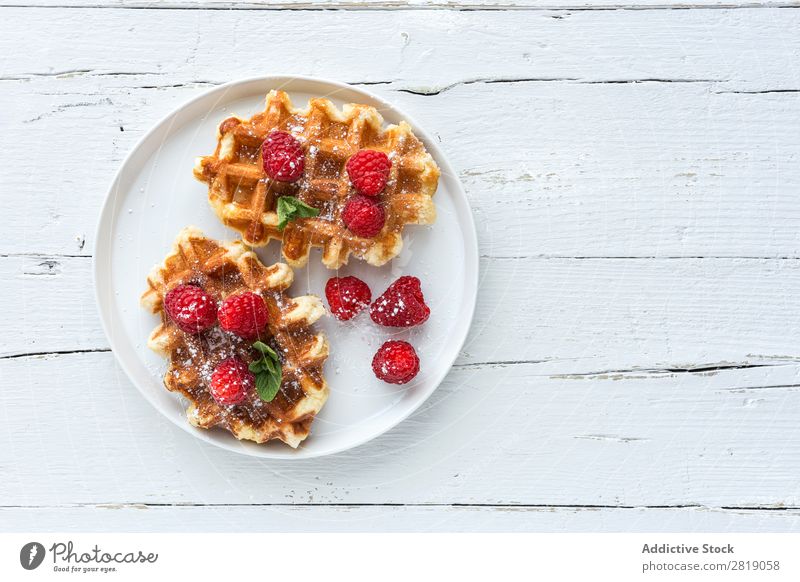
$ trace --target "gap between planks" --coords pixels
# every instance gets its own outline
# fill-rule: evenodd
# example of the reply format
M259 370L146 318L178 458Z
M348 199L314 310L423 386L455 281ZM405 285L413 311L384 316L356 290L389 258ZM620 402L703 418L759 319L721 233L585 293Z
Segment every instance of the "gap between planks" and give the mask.
M720 372L761 368L773 368L798 365L797 359L787 358L770 363L724 362L702 364L686 367L634 367L616 370L612 369L577 373L555 374L548 374L550 379L581 380L601 379L611 376L623 376L633 374L658 378L665 376L676 377L684 374L705 376L714 375ZM477 362L462 364L455 363L451 368L455 370L473 370L485 368L502 368L516 366L534 366L538 364L548 364L559 362L558 358L544 360L512 360ZM33 358L39 359L95 353L112 353L111 348L102 348L18 353L0 356L0 361ZM776 388L787 389L800 388L800 384L782 384L776 385L750 386L746 389L752 390Z
M82 509L86 508L99 509L133 509L182 508L205 507L210 508L233 507L314 508L401 508L466 509L525 510L533 511L566 510L682 510L689 509L705 511L791 511L800 510L800 506L790 506L781 504L769 505L712 506L699 504L649 505L571 504L530 504L454 503L310 503L306 502L292 503L233 503L165 502L160 503L146 502L104 502L100 503L84 503L49 505L0 505L0 510L11 509Z
M652 77L585 80L578 77L484 77L461 80L437 87L423 87L406 86L407 82L399 79L370 81L346 80L346 84L354 86L382 86L389 90L425 97L433 97L457 88L470 85L546 83L562 83L576 85L665 84L718 84L729 83L731 79L713 78L660 78ZM40 79L61 79L114 77L161 76L166 74L161 72L113 72L88 69L76 69L50 73L32 72L0 77L0 82L28 82ZM190 79L186 81L164 84L131 85L123 88L132 89L161 89L191 87L214 87L223 85L227 81ZM728 90L712 91L714 95L737 94L750 95L776 93L792 93L800 91L800 89L769 89L748 91L744 90Z
M641 5L629 3L588 5L584 4L567 4L529 5L509 3L488 4L480 3L466 3L460 4L445 1L422 4L413 4L406 2L384 2L368 4L361 2L334 2L328 3L296 2L273 5L231 2L214 4L205 4L201 2L178 3L174 2L155 4L151 2L130 2L116 5L100 4L43 4L34 2L0 3L0 8L51 9L133 10L235 11L331 11L335 10L358 11L421 11L425 10L452 11L510 11L555 12L628 11L701 10L722 10L768 8L800 8L800 4L793 2L740 2L720 3L712 5L676 3Z
M348 85L365 87L380 86L390 91L425 97L434 97L461 87L471 85L546 83L561 83L573 85L629 85L652 84L706 84L714 86L731 83L731 79L713 78L684 78L654 77L584 80L578 77L486 77L482 78L465 79L436 87L424 87L407 86L409 82L398 79L370 81L347 80L342 81ZM123 71L117 72L101 71L89 69L76 69L48 73L38 72L24 73L8 76L0 76L0 82L28 82L40 79L59 79L114 77L149 77L166 75L166 73L142 71L130 72ZM218 87L229 81L193 79L184 81L162 84L137 84L117 88L130 89L155 90L185 88ZM752 90L722 89L710 91L714 95L737 95L750 96L757 95L794 94L800 93L800 88L772 88ZM92 106L100 103L86 103L81 105Z

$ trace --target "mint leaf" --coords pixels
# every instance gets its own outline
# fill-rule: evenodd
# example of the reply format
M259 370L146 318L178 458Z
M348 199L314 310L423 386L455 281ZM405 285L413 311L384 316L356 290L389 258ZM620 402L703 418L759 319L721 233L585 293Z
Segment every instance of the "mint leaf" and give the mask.
M265 362L261 359L251 363L249 366L249 370L255 374L257 374L263 371L266 371L267 369Z
M282 379L282 371L279 358L276 352L268 345L260 341L255 341L252 346L256 350L262 354L262 357L250 363L249 368L256 376L256 390L261 400L268 402L272 401L279 391Z
M282 377L280 369L277 374L266 373L261 373L256 376L256 390L261 400L268 402L271 402L276 396L280 389Z
M277 362L277 358L274 360L269 358L263 359L264 365L264 371L274 374L280 374L281 370L280 366Z
M292 196L283 196L278 199L277 207L278 221L278 229L282 231L290 221L300 218L307 218L319 216L319 209L309 206L297 198Z
M267 355L277 360L278 357L275 351L268 345L260 341L257 341L253 343L252 347L260 352L265 355Z

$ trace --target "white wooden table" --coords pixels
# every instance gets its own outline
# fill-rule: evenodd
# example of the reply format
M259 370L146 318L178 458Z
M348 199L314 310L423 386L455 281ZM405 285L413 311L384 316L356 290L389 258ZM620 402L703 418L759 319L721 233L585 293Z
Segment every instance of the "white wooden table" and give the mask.
M192 2L5 0L0 11L0 140L2 151L0 269L0 530L544 530L571 531L659 530L794 530L800 517L800 6L796 1L701 0L695 5L659 0L620 5L610 0L492 0L484 6L421 0L352 1ZM157 119L209 86L244 77L274 73L318 75L366 86L407 110L439 139L465 184L479 225L482 260L481 292L472 334L452 373L423 409L381 438L345 454L303 462L266 462L214 449L173 426L143 399L116 365L97 319L90 272L95 222L108 184L126 152Z

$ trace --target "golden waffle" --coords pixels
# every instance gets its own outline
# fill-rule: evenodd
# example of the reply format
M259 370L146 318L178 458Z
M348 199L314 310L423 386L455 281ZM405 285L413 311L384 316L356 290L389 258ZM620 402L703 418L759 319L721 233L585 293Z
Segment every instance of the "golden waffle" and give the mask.
M293 280L293 272L286 264L278 263L266 268L240 241L222 244L207 238L197 228L187 227L177 236L172 253L148 276L148 289L141 297L142 305L154 313L160 313L162 322L149 337L148 347L170 359L164 382L168 390L181 393L190 401L186 414L190 423L201 428L223 427L239 438L261 443L277 438L295 448L307 437L312 421L327 399L328 391L322 369L328 354L328 342L323 334L314 332L311 326L325 311L319 298L312 296L290 297L285 293ZM258 294L265 300L270 317L268 325L270 340L265 340L279 355L282 361L283 377L279 394L270 402L263 402L253 390L242 404L227 406L218 404L207 389L211 375L218 362L235 355L249 365L258 355L249 342L222 330L218 324L198 335L184 333L167 317L162 303L167 292L179 284L197 283L219 302L229 295L250 291Z
M311 99L306 109L294 108L286 92L273 90L266 96L266 109L248 120L232 117L223 121L218 128L218 145L214 155L197 159L194 171L195 177L208 184L209 203L223 223L237 230L248 245L264 246L272 239L282 240L283 255L289 264L297 267L306 265L311 246L323 247L322 261L328 268L337 268L346 263L351 253L373 265L380 266L399 254L402 247L402 230L406 224L433 224L437 215L432 198L438 186L439 168L406 122L383 129L383 119L374 107L360 104L347 104L341 112L327 99ZM383 230L373 238L361 238L350 232L341 220L341 213L348 198L354 193L345 168L347 160L360 149L385 151L392 163L388 184L379 197L385 211L386 221ZM262 169L261 146L269 134L276 130L292 134L303 144L306 152L304 174L297 182L288 183L271 180ZM277 197L291 195L320 210L319 217L300 219L290 222L283 231L278 230Z

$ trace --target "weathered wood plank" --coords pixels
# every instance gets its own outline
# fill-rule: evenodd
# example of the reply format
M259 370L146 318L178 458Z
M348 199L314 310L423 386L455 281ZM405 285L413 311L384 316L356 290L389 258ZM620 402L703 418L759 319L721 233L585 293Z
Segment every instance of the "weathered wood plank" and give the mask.
M399 30L410 36L384 42L368 67L357 57L358 46L341 45L341 65L335 76L352 81L392 83L372 87L408 110L439 137L463 179L485 234L483 252L492 256L800 256L800 221L793 193L800 187L798 85L784 59L764 61L749 47L765 42L763 53L800 55L799 11L754 10L713 15L707 11L597 13L558 20L534 14L523 40L506 38L513 14L402 12ZM67 10L64 18L52 18L51 11L12 11L18 22L0 35L3 82L0 144L7 153L5 187L0 195L10 208L0 219L5 234L0 253L88 253L97 212L110 179L131 146L158 118L209 84L256 73L249 58L238 58L266 41L260 36L232 45L211 29L246 30L247 12L200 14L187 19L185 11L123 11L89 37L73 35L83 11ZM336 44L346 15L322 13L318 22L320 42ZM302 51L291 51L286 62L296 73L326 73ZM39 26L53 43L45 68L33 43L26 26ZM263 13L281 30L300 26L297 13ZM380 15L359 12L355 17L371 32ZM46 150L74 154L50 157L46 166L30 152ZM460 30L454 39L440 33L445 23ZM475 59L458 57L488 43ZM154 55L168 55L163 65ZM113 40L115 51L103 50ZM407 91L439 94L422 96Z
M101 506L0 508L0 527L3 531L30 532L52 531L133 532L361 532L371 531L404 532L652 532L654 523L663 532L796 532L800 519L799 510L734 510L699 508L573 508L551 507L529 508L497 507L343 506L155 506L107 504Z
M716 94L699 84L586 85L521 83L466 85L431 98L397 93L388 96L417 114L423 124L438 135L463 180L478 220L483 254L490 256L597 256L606 257L693 256L800 257L800 216L794 194L800 187L798 95L782 93L763 95ZM0 195L7 205L0 222L4 231L1 252L89 254L97 213L111 179L126 152L158 117L198 90L103 89L104 95L34 94L16 84L0 96L0 106L8 106L14 120L3 124L7 131L0 136L8 158L7 187ZM52 151L70 152L81 143L81 164L68 155L50 160L52 172L41 173L42 164L28 153L43 142ZM520 125L516 115L496 115L490 132L477 110L525 111L529 121ZM14 147L19 138L31 146Z
M798 89L797 79L786 65L796 56L800 42L792 32L797 29L800 11L781 9L562 12L464 11L403 10L390 16L368 11L278 12L154 10L54 10L5 8L0 28L0 77L7 79L37 77L86 77L102 86L116 75L151 74L150 85L162 86L193 81L222 82L276 71L330 77L349 82L398 82L405 88L430 92L464 81L523 79L573 79L580 82L625 81L656 79L671 81L714 81L735 88L764 89ZM328 59L319 59L316 51L308 50L309 37L296 32L313 28L311 43L328 51ZM349 30L358 31L357 42L342 32ZM93 23L91 34L83 32L86 21ZM370 59L363 58L367 46ZM40 38L48 38L44 48Z
M66 8L64 7L87 8L183 9L208 10L328 10L332 9L345 10L410 10L429 9L452 10L557 10L662 9L777 7L796 7L798 2L792 0L694 0L690 2L655 0L634 0L627 2L604 0L359 0L249 0L241 3L231 0L110 0L106 2L95 0L5 0L3 6Z
M115 367L110 353L1 360L3 390L0 466L13 467L0 482L0 497L5 505L26 506L113 503L431 503L647 506L664 505L795 507L800 504L800 489L796 477L800 459L796 414L800 401L797 364L701 373L637 373L575 377L556 376L548 365L473 366L456 369L419 412L385 435L345 454L300 462L257 460L214 448L181 431L151 408Z
M792 291L800 285L800 260L731 259L639 260L613 259L483 259L479 298L473 328L459 362L463 364L503 361L549 361L556 373L585 373L605 370L679 368L725 364L779 363L800 358L793 330L800 328L800 298ZM89 258L36 256L0 258L0 303L17 307L0 311L0 324L6 332L0 339L0 356L59 351L103 349L108 347L94 307Z

